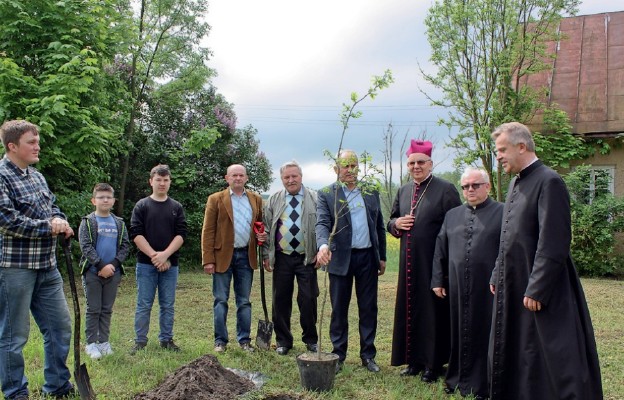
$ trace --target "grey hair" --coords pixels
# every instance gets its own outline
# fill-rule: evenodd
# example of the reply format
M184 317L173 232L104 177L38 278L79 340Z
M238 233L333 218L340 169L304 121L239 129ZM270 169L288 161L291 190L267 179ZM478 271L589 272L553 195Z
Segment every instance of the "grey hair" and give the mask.
M527 151L531 152L535 152L535 144L533 140L532 135L528 127L522 123L516 122L508 122L510 123L505 123L497 127L491 135L492 140L496 140L502 133L507 133L507 138L509 142L514 145L522 143L526 145Z
M285 169L292 167L296 167L298 170L300 175L302 176L302 170L300 165L297 161L293 159L293 160L287 162L282 165L279 170L280 174L280 176L282 175Z
M463 180L468 178L468 177L471 173L478 172L480 173L484 183L490 183L490 179L488 174L484 169L471 167L467 167L462 174L460 183L460 185Z

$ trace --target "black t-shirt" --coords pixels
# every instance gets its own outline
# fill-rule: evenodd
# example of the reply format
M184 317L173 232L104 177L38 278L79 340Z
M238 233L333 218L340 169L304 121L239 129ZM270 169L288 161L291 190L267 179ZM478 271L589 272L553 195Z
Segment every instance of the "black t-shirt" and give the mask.
M138 201L135 206L132 213L130 231L130 236L132 240L137 236L141 235L145 237L150 246L156 251L162 251L166 249L174 238L179 235L186 240L187 232L187 226L183 208L181 204L169 197L164 201L157 201L148 196ZM137 254L137 262L142 263L151 264L151 258L139 250ZM176 251L170 258L171 265L177 266L179 261L179 251Z

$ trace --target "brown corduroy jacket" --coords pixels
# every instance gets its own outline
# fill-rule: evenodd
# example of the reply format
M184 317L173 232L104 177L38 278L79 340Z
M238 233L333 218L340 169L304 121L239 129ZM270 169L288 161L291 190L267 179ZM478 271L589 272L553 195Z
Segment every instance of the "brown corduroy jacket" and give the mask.
M215 272L220 273L226 272L230 265L233 254L234 246L234 235L233 212L229 188L219 192L215 193L209 196L206 205L201 240L202 252L202 265L211 264L215 264ZM246 189L246 193L252 209L252 223L249 228L251 233L248 246L249 264L253 269L258 269L257 261L256 236L253 231L253 222L262 221L262 200L261 196Z

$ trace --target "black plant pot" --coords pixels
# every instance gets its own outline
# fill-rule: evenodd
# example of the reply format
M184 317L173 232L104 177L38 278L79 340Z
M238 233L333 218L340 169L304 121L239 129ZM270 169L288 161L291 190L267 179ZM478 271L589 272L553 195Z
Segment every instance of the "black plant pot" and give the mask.
M296 357L300 375L301 384L304 389L319 392L332 390L334 382L336 365L338 361L338 355L331 353L320 353L320 358L318 353L311 353L307 352Z

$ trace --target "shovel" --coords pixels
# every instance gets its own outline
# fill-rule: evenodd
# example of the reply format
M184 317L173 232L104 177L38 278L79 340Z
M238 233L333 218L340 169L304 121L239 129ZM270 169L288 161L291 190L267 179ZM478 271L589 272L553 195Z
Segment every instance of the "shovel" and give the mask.
M77 385L81 400L92 400L96 399L96 395L92 387L86 366L86 364L80 364L80 331L81 327L80 310L72 261L70 240L62 234L58 236L65 256L68 273L68 277L72 296L74 312L74 378Z
M258 242L257 246L258 262L258 266L260 270L261 298L265 319L266 320L259 320L256 339L256 346L261 349L266 350L270 349L273 330L273 323L269 321L265 295L265 287L264 272L261 248L263 244L262 242ZM254 233L258 234L264 232L264 224L261 222L254 222Z

